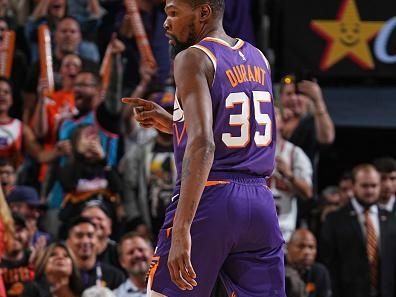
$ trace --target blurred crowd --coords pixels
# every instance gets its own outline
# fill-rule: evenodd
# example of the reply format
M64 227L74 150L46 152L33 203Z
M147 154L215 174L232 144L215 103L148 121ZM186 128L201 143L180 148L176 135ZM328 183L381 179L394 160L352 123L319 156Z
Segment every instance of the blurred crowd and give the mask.
M139 97L151 100L173 113L174 88L169 45L162 26L166 17L161 0L136 0L155 63L143 63L142 53L134 35L134 21L122 0L0 0L0 182L4 197L0 197L0 296L46 297L109 296L146 297L146 279L157 238L176 179L171 135L140 127L133 118L133 110L120 102L122 97ZM280 82L276 100L277 137L276 168L268 183L273 192L285 245L286 290L289 297L395 297L396 265L396 204L396 160L387 156L375 160L370 164L361 164L340 176L338 184L328 186L318 192L318 161L323 147L332 145L335 138L335 128L327 109L321 88L315 78L286 74ZM226 0L225 27L230 35L255 43L250 1ZM43 24L49 31L50 57L43 55L43 39L38 36ZM228 296L218 281L211 297Z

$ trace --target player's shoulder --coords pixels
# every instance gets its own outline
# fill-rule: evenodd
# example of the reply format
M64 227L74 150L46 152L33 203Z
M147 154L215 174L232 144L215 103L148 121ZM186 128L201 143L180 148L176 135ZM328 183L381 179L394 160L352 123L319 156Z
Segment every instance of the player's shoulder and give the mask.
M176 55L174 62L180 64L180 63L185 64L195 64L198 66L202 64L205 60L206 56L205 52L194 46L192 46L182 51Z
M194 47L189 47L181 52L175 57L174 64L175 70L177 69L186 71L190 73L197 73L195 74L201 73L203 74L212 73L214 68L215 68L213 62L208 55L204 52Z

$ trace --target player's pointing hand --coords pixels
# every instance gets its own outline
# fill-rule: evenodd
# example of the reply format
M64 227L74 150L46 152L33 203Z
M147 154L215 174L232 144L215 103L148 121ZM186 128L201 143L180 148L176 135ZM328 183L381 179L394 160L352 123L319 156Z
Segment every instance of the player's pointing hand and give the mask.
M130 105L134 108L135 112L135 119L141 126L145 128L149 128L153 127L165 133L172 134L172 127L173 123L172 119L172 115L167 112L166 110L156 103L146 100L138 98L122 98L122 102Z

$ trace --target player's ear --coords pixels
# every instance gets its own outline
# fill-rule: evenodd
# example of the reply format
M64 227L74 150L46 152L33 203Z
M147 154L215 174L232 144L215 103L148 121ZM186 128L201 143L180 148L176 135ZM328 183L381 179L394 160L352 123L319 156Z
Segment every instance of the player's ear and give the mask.
M211 6L207 4L202 4L200 8L200 20L201 22L205 22L212 14L213 12Z

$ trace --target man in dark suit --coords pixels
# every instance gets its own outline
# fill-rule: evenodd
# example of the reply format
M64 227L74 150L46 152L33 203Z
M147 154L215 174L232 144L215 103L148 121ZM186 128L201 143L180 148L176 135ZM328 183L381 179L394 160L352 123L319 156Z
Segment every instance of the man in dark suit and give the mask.
M396 205L395 201L396 199L395 195L396 189L396 159L389 157L382 158L376 159L373 163L377 170L381 176L381 188L379 202L379 207L395 217L396 214Z
M383 237L385 230L387 216L382 214L376 204L380 195L380 174L372 165L364 164L355 167L352 173L353 181L354 198L339 210L329 215L322 228L321 245L321 252L322 260L329 270L332 283L334 297L380 297L382 292L381 278L384 272L380 267L381 252L384 246Z
M330 278L328 271L322 264L315 262L317 250L317 244L315 236L307 229L302 228L294 231L290 238L289 242L287 244L287 260L286 267L290 267L296 270L304 285L304 292L307 297L332 297ZM289 297L289 293L286 286L286 292Z
M382 284L383 293L381 297L396 297L396 235L396 215L392 215L388 216L387 226L386 231L385 242L382 255L383 255L382 267L381 269L385 272L382 278Z

